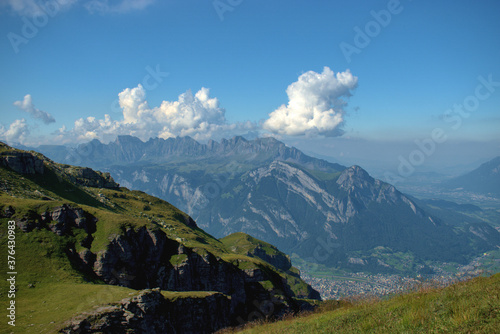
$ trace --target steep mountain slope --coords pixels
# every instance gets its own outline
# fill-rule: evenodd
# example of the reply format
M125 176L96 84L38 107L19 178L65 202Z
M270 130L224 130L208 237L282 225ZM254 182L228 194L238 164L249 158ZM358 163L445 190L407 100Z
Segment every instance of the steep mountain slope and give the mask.
M466 174L450 180L444 183L444 188L471 192L493 197L500 198L500 156L499 156L483 164L476 169Z
M474 255L496 247L500 236L497 231L486 224L470 229L459 229L450 216L435 217L389 184L374 179L359 166L345 167L310 157L270 137L248 141L240 137L201 145L191 138L153 139L145 143L133 137L119 137L115 142L105 145L97 141L81 146L71 154L79 156L88 165L101 166L123 185L163 198L193 216L200 226L218 238L237 232L245 232L275 245L288 254L294 253L310 261L353 270L384 272L405 270L413 273L416 265L424 261L448 261L464 263ZM402 263L393 263L392 254L397 254ZM104 166L103 161L116 164Z
M267 166L248 172L227 186L227 192L212 200L210 210L202 211L197 220L201 222L208 222L204 226L217 236L242 231L271 242L289 253L295 253L310 261L359 270L391 271L391 266L384 262L384 257L390 257L391 253L407 253L420 260L448 261L465 262L469 255L500 245L500 234L488 224L481 225L482 237L472 231L458 231L422 210L416 203L390 185L374 179L358 166L350 167L339 173L316 176L311 172L289 163L276 161ZM380 247L385 249L385 256L380 255ZM409 271L414 270L410 264Z
M256 312L262 313L263 305L273 305L272 312L266 311L266 316L275 316L312 307L304 298L319 298L318 294L300 279L297 269L290 267L277 267L265 261L265 257L274 258L278 252L273 246L258 257L234 252L218 240L201 230L189 216L166 202L141 192L120 188L109 175L84 168L57 164L37 153L19 151L0 143L0 245L7 248L9 220L16 223L16 283L17 327L26 332L37 333L62 329L66 332L106 331L116 325L138 332L211 332L232 324L237 325L245 322ZM247 240L255 249L263 242L248 236ZM3 305L11 299L3 292L0 299ZM8 291L6 280L2 280L1 291Z

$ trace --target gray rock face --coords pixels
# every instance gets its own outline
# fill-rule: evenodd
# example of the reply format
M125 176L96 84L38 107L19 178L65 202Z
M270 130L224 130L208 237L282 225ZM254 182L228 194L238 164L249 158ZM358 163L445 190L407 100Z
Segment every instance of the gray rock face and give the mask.
M80 208L74 208L65 204L50 211L46 211L39 215L39 214L32 212L15 221L18 227L25 232L29 232L36 228L48 228L53 232L60 236L65 235L70 232L73 227L84 229L86 233L90 235L95 232L97 219L94 217L86 213Z
M67 325L59 332L66 333L197 333L212 333L222 328L229 326L230 300L226 295L215 293L208 296L199 298L189 297L172 300L165 299L158 289L140 291L138 295L131 298L123 299L118 305L101 307L91 312L81 314L69 321ZM205 310L211 310L210 314Z
M61 237L75 234L74 229L83 229L88 236L79 242L84 249L77 252L77 245L70 245L64 250L75 268L90 277L101 280L108 284L127 287L138 290L145 289L155 289L166 291L191 292L218 292L212 295L201 298L180 298L173 301L165 301L159 292L150 291L133 298L122 301L120 305L106 306L76 318L64 329L64 333L115 333L128 331L134 333L163 333L168 332L199 333L212 332L225 326L243 324L254 314L277 317L289 312L297 311L305 306L291 298L295 295L286 281L280 281L280 276L259 268L241 270L236 263L227 262L207 251L202 251L182 245L181 241L168 238L165 232L153 226L134 228L122 228L116 235L110 235L109 244L96 254L91 251L93 239L92 234L96 232L96 218L82 209L64 204L39 214L31 210L21 219L16 219L18 227L25 232L30 232L35 229L48 229ZM263 287L262 281L278 282L273 292ZM272 305L271 313L262 313L263 305ZM2 211L15 215L14 208L7 208ZM290 264L286 260L284 266Z
M8 151L0 154L0 162L2 165L11 169L18 173L25 175L26 174L44 174L44 167L43 160L37 157L32 154L25 152L12 151Z
M394 186L387 184L373 178L364 170L358 166L352 166L342 172L336 182L339 186L339 188L347 192L350 202L358 202L358 208L352 208L352 215L369 205L370 202L375 202L379 203L384 202L394 204L398 202L410 202L403 194L396 190Z
M370 203L387 201L391 203L402 201L403 196L393 187L370 177L366 171L356 166L344 170L335 182L326 183L315 178L302 169L282 161L274 161L269 165L250 172L242 178L242 188L235 196L242 204L238 206L231 205L232 198L218 200L213 210L218 214L202 212L197 219L200 225L216 235L227 235L233 232L242 231L278 246L278 248L290 252L292 246L320 233L332 239L338 239L332 227L348 223L350 219L366 208ZM236 208L230 211L225 208Z
M284 280L279 288L283 291L269 291L262 286L260 282L272 279L266 271L257 268L245 270L239 269L235 264L227 262L209 253L198 254L195 249L186 247L175 240L170 239L160 230L153 230L143 227L136 230L130 228L113 237L106 249L97 253L93 264L85 259L93 259L89 253L80 254L82 261L87 263L93 272L101 279L108 284L119 285L137 289L146 289L157 288L170 291L216 291L230 297L228 316L231 320L231 324L235 325L242 324L252 312L260 312L259 306L274 299L274 294L282 295L283 300L273 302L273 316L279 316L287 312L297 310L298 304L290 298L295 295ZM320 298L317 293L311 298Z
M108 284L119 285L136 289L155 288L172 291L218 291L231 296L233 310L246 302L247 297L245 293L245 278L242 272L232 265L210 254L201 255L166 237L164 233L158 230L153 231L143 227L138 230L128 229L122 234L115 236L106 249L96 254L96 259L93 265L93 271Z
M64 235L73 227L84 229L87 234L92 234L95 230L95 226L96 220L88 222L81 208L72 208L64 204L63 206L55 208L48 216L50 217L52 222L49 224L49 228L55 233L59 235Z

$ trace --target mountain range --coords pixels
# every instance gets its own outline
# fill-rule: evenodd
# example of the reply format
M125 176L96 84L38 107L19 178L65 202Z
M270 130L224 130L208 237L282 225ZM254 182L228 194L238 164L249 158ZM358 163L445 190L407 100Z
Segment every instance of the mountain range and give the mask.
M0 244L9 252L10 280L2 279L0 299L2 305L11 305L10 319L19 331L26 333L56 332L69 333L115 333L119 332L156 333L178 332L189 333L211 333L228 326L236 326L258 318L270 318L313 308L320 298L319 294L301 279L299 271L291 265L290 257L271 245L241 232L219 240L203 231L190 216L168 203L145 193L120 187L109 174L82 167L56 163L37 152L19 151L0 142ZM0 332L9 332L13 328L3 320L0 325Z
M244 232L275 245L287 254L295 254L309 261L356 271L396 272L401 270L414 273L427 261L433 261L465 263L476 255L500 245L500 233L481 219L473 219L461 213L435 215L422 203L400 192L393 186L373 178L359 166L347 167L311 157L273 138L245 139L241 137L203 144L188 137L161 139L157 138L144 142L132 136L120 136L113 142L105 144L95 140L72 150L61 146L40 146L39 150L58 162L84 165L108 172L121 184L164 199L191 215L203 229L217 237L222 237L237 232ZM398 254L401 263L394 263L394 254Z

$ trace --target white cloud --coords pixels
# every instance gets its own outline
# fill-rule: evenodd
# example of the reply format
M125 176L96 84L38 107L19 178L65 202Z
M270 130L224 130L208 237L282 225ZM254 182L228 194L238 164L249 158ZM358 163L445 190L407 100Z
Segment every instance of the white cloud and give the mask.
M33 118L42 120L45 124L49 124L55 122L55 120L52 115L46 112L36 108L35 107L32 101L32 98L30 94L27 94L22 101L16 101L12 104L20 109L30 114Z
M288 104L281 106L270 114L268 119L263 123L263 128L271 132L276 134L297 136L302 135L313 136L317 135L332 136L337 136L343 133L342 127L344 122L344 107L347 103L341 98L351 96L351 92L357 85L357 77L353 76L349 70L335 74L330 68L324 66L323 73L318 73L311 71L307 72L298 77L297 81L288 86L287 93L289 100Z
M1 5L4 6L10 6L11 10L22 15L29 15L29 14L33 15L33 13L39 13L41 10L39 6L37 5L35 0L0 0Z
M0 0L0 7L9 7L11 11L21 16L27 16L31 17L39 15L48 15L52 16L62 10L67 9L80 2L92 14L96 13L100 14L115 13L120 14L143 9L154 3L157 0L89 0L87 1L71 0Z
M24 144L27 140L30 133L28 126L25 119L18 119L11 124L7 130L2 126L0 129L0 138L8 143L19 143Z
M77 0L53 0L49 1L27 0L0 0L0 4L2 7L7 6L15 13L22 16L27 16L46 15L48 11L52 16L54 12L68 8L77 2Z
M146 93L142 85L138 85L138 87L130 89L131 88L127 88L118 94L119 98L119 105L123 110L124 122L128 124L135 123L140 119L150 112L150 110L145 99Z
M106 14L107 13L124 13L129 12L135 10L141 10L147 7L155 2L155 0L119 0L115 1L103 0L91 0L84 5L89 12L92 13Z
M159 107L150 108L146 100L146 93L141 84L134 88L128 88L119 93L119 104L122 109L123 120L113 120L106 114L104 119L99 120L94 117L81 118L76 121L73 130L60 129L56 137L62 142L82 142L97 139L105 142L113 140L116 136L125 134L135 136L145 140L154 137L166 138L180 136L190 136L199 140L205 140L211 138L230 136L256 130L257 124L249 122L229 124L225 117L225 110L220 107L218 99L210 97L209 89L201 88L194 96L190 90L178 96L177 101L163 101Z
M189 135L198 135L202 133L208 134L222 129L227 125L225 117L225 110L219 107L219 103L218 98L209 98L209 89L205 88L201 88L194 96L190 90L184 93L179 96L178 101L171 102L167 101L163 101L161 105L153 111L153 117L160 123L165 125L162 130L161 137L171 137L174 133L182 136Z

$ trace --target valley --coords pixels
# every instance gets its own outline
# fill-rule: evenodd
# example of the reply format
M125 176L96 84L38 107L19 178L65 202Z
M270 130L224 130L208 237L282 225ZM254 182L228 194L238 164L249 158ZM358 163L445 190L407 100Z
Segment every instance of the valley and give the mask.
M324 298L335 298L369 291L378 286L377 295L394 293L411 283L421 280L434 280L443 283L477 275L481 272L498 272L498 266L485 264L477 259L487 252L493 251L500 243L499 225L500 213L483 200L487 195L478 194L465 199L469 193L458 192L465 201L445 201L437 190L419 199L401 193L394 187L373 178L359 166L346 167L310 157L297 150L271 138L250 141L240 137L202 144L188 138L156 139L144 142L132 137L123 136L107 145L94 141L72 150L62 147L40 147L41 151L62 162L77 160L89 166L109 172L119 183L165 199L191 215L199 226L218 237L242 231L273 244L292 256L292 261L302 272L307 281L318 289ZM481 207L471 205L476 199L481 202ZM354 279L356 284L344 283ZM322 271L314 270L322 266Z
M322 266L307 264L297 258L294 263L301 271L301 277L322 295L322 299L332 299L337 300L347 298L354 298L364 296L387 297L410 290L423 284L432 284L438 286L445 286L475 277L484 275L488 276L500 272L500 250L494 250L479 256L466 265L447 263L430 263L429 267L433 273L429 274L408 275L400 274L376 274L360 272L348 272L329 268Z

